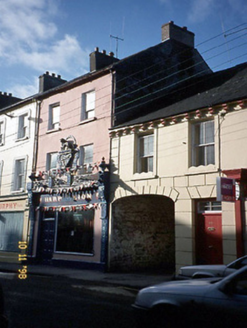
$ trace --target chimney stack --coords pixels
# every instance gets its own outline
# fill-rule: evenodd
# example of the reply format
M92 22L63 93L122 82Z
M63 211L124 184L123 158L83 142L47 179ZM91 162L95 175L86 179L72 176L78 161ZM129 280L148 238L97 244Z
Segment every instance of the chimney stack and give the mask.
M115 58L113 52L110 52L109 55L106 53L106 50L102 50L102 52L99 52L99 48L97 47L96 46L94 53L93 51L90 55L90 72L96 71L97 70L102 69L114 63L115 62L119 61L119 59Z
M50 76L50 74L47 70L47 72L39 77L39 93L41 93L58 86L68 81L61 79L61 75L57 75L57 77L53 72Z
M0 109L10 106L22 100L21 98L13 97L11 93L8 94L7 92L1 92L0 90Z
M162 26L162 42L169 40L175 40L188 46L192 48L194 48L194 33L187 30L187 27L180 27L176 25L175 25L173 21L170 21L170 22L163 25Z

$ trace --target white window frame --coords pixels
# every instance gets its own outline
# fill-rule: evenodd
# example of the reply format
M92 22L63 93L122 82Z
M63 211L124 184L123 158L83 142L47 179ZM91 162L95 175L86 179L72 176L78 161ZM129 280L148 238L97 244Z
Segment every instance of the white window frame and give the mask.
M58 158L58 152L49 152L51 153L47 153L46 158L46 170L48 171L52 169L56 169L57 168ZM53 161L52 159L53 155L55 158L55 156L57 157L56 162L56 166L52 167L51 165Z
M88 167L93 166L93 155L94 155L93 150L93 144L86 144L88 145L84 145L80 146L80 150L79 165L86 170L85 171L84 173L88 172L87 171ZM89 153L93 154L88 159L88 153L91 154ZM90 159L92 160L89 160Z
M152 129L138 132L134 137L133 158L133 174L131 180L135 181L136 180L150 179L157 178L158 167L157 166L157 159L158 149L157 151L158 143L158 134L159 128L156 128ZM139 160L140 156L139 149L140 149L139 144L139 138L147 135L153 135L153 171L145 172L140 172Z
M82 94L81 103L81 121L87 120L91 120L95 119L95 107L96 99L95 90L91 90Z
M28 156L23 156L25 157L19 157L14 159L13 174L12 188L12 192L24 192L26 189L26 182L27 168ZM23 172L17 172L17 163L21 161L23 161ZM23 180L21 186L19 183L19 177L22 176L23 176Z
M153 173L154 171L154 135L153 133L150 133L141 135L138 136L137 153L137 167L136 172L140 174L143 173ZM142 153L145 151L141 149L145 146L140 144L150 139L152 139L152 150L148 150L150 151L146 154ZM149 169L150 164L149 163L149 159L152 159L152 169ZM143 170L143 166L147 166L147 170ZM147 162L145 163L147 164L143 165L143 161Z
M60 102L49 105L49 112L48 127L48 131L56 131L60 129Z
M191 153L192 161L192 166L197 167L202 166L215 165L216 156L215 155L215 127L214 120L206 120L208 121L203 121L196 123L192 125L192 149L191 147L192 155ZM213 125L213 141L209 142L205 142L205 134L206 130L205 127L210 123L214 124ZM209 161L207 157L207 148L213 146L214 155L214 159L213 163L209 163ZM203 136L204 142L200 142L198 134L198 130L200 129L203 128ZM199 158L200 154L199 153L200 150L203 150L203 158Z
M5 143L5 131L6 121L5 119L1 119L0 122L0 146L3 146Z
M30 115L30 111L26 111L28 112L24 112L18 116L18 120L17 135L17 140L21 140L29 138L29 133Z

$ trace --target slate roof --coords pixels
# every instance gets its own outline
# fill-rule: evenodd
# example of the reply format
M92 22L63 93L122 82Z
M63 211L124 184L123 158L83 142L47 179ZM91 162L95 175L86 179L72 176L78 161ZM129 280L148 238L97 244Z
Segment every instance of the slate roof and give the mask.
M147 108L151 109L149 113L145 115L141 115L137 118L128 121L123 124L114 127L114 129L124 126L139 124L152 121L157 119L169 117L193 111L200 109L235 101L247 99L247 62L231 68L213 73L199 78L189 80L182 86L172 92L167 96L145 103L144 113Z

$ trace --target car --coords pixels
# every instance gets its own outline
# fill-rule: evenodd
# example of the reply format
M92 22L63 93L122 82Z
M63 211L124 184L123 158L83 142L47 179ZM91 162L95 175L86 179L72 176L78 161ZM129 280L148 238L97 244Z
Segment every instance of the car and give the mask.
M181 267L178 272L178 275L174 278L177 279L200 278L209 277L224 277L232 273L246 265L247 265L247 255L242 257L241 257L232 262L227 265L221 265L223 264L215 265L194 265Z
M189 280L174 280L145 288L140 290L137 295L133 306L135 314L137 327L203 327L225 327L247 327L247 265L224 278L191 279Z
M3 328L7 328L8 326L8 321L5 315L4 314L4 299L3 290L1 284L0 285L0 327Z

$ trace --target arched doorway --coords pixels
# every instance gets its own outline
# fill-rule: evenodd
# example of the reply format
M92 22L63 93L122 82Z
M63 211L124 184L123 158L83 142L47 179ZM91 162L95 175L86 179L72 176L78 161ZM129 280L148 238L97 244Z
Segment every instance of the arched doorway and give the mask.
M124 197L117 200L113 203L112 208L111 236L110 241L110 270L115 271L155 271L167 268L174 269L175 261L175 235L174 212L174 204L172 200L164 196L154 195L136 195L134 196Z

